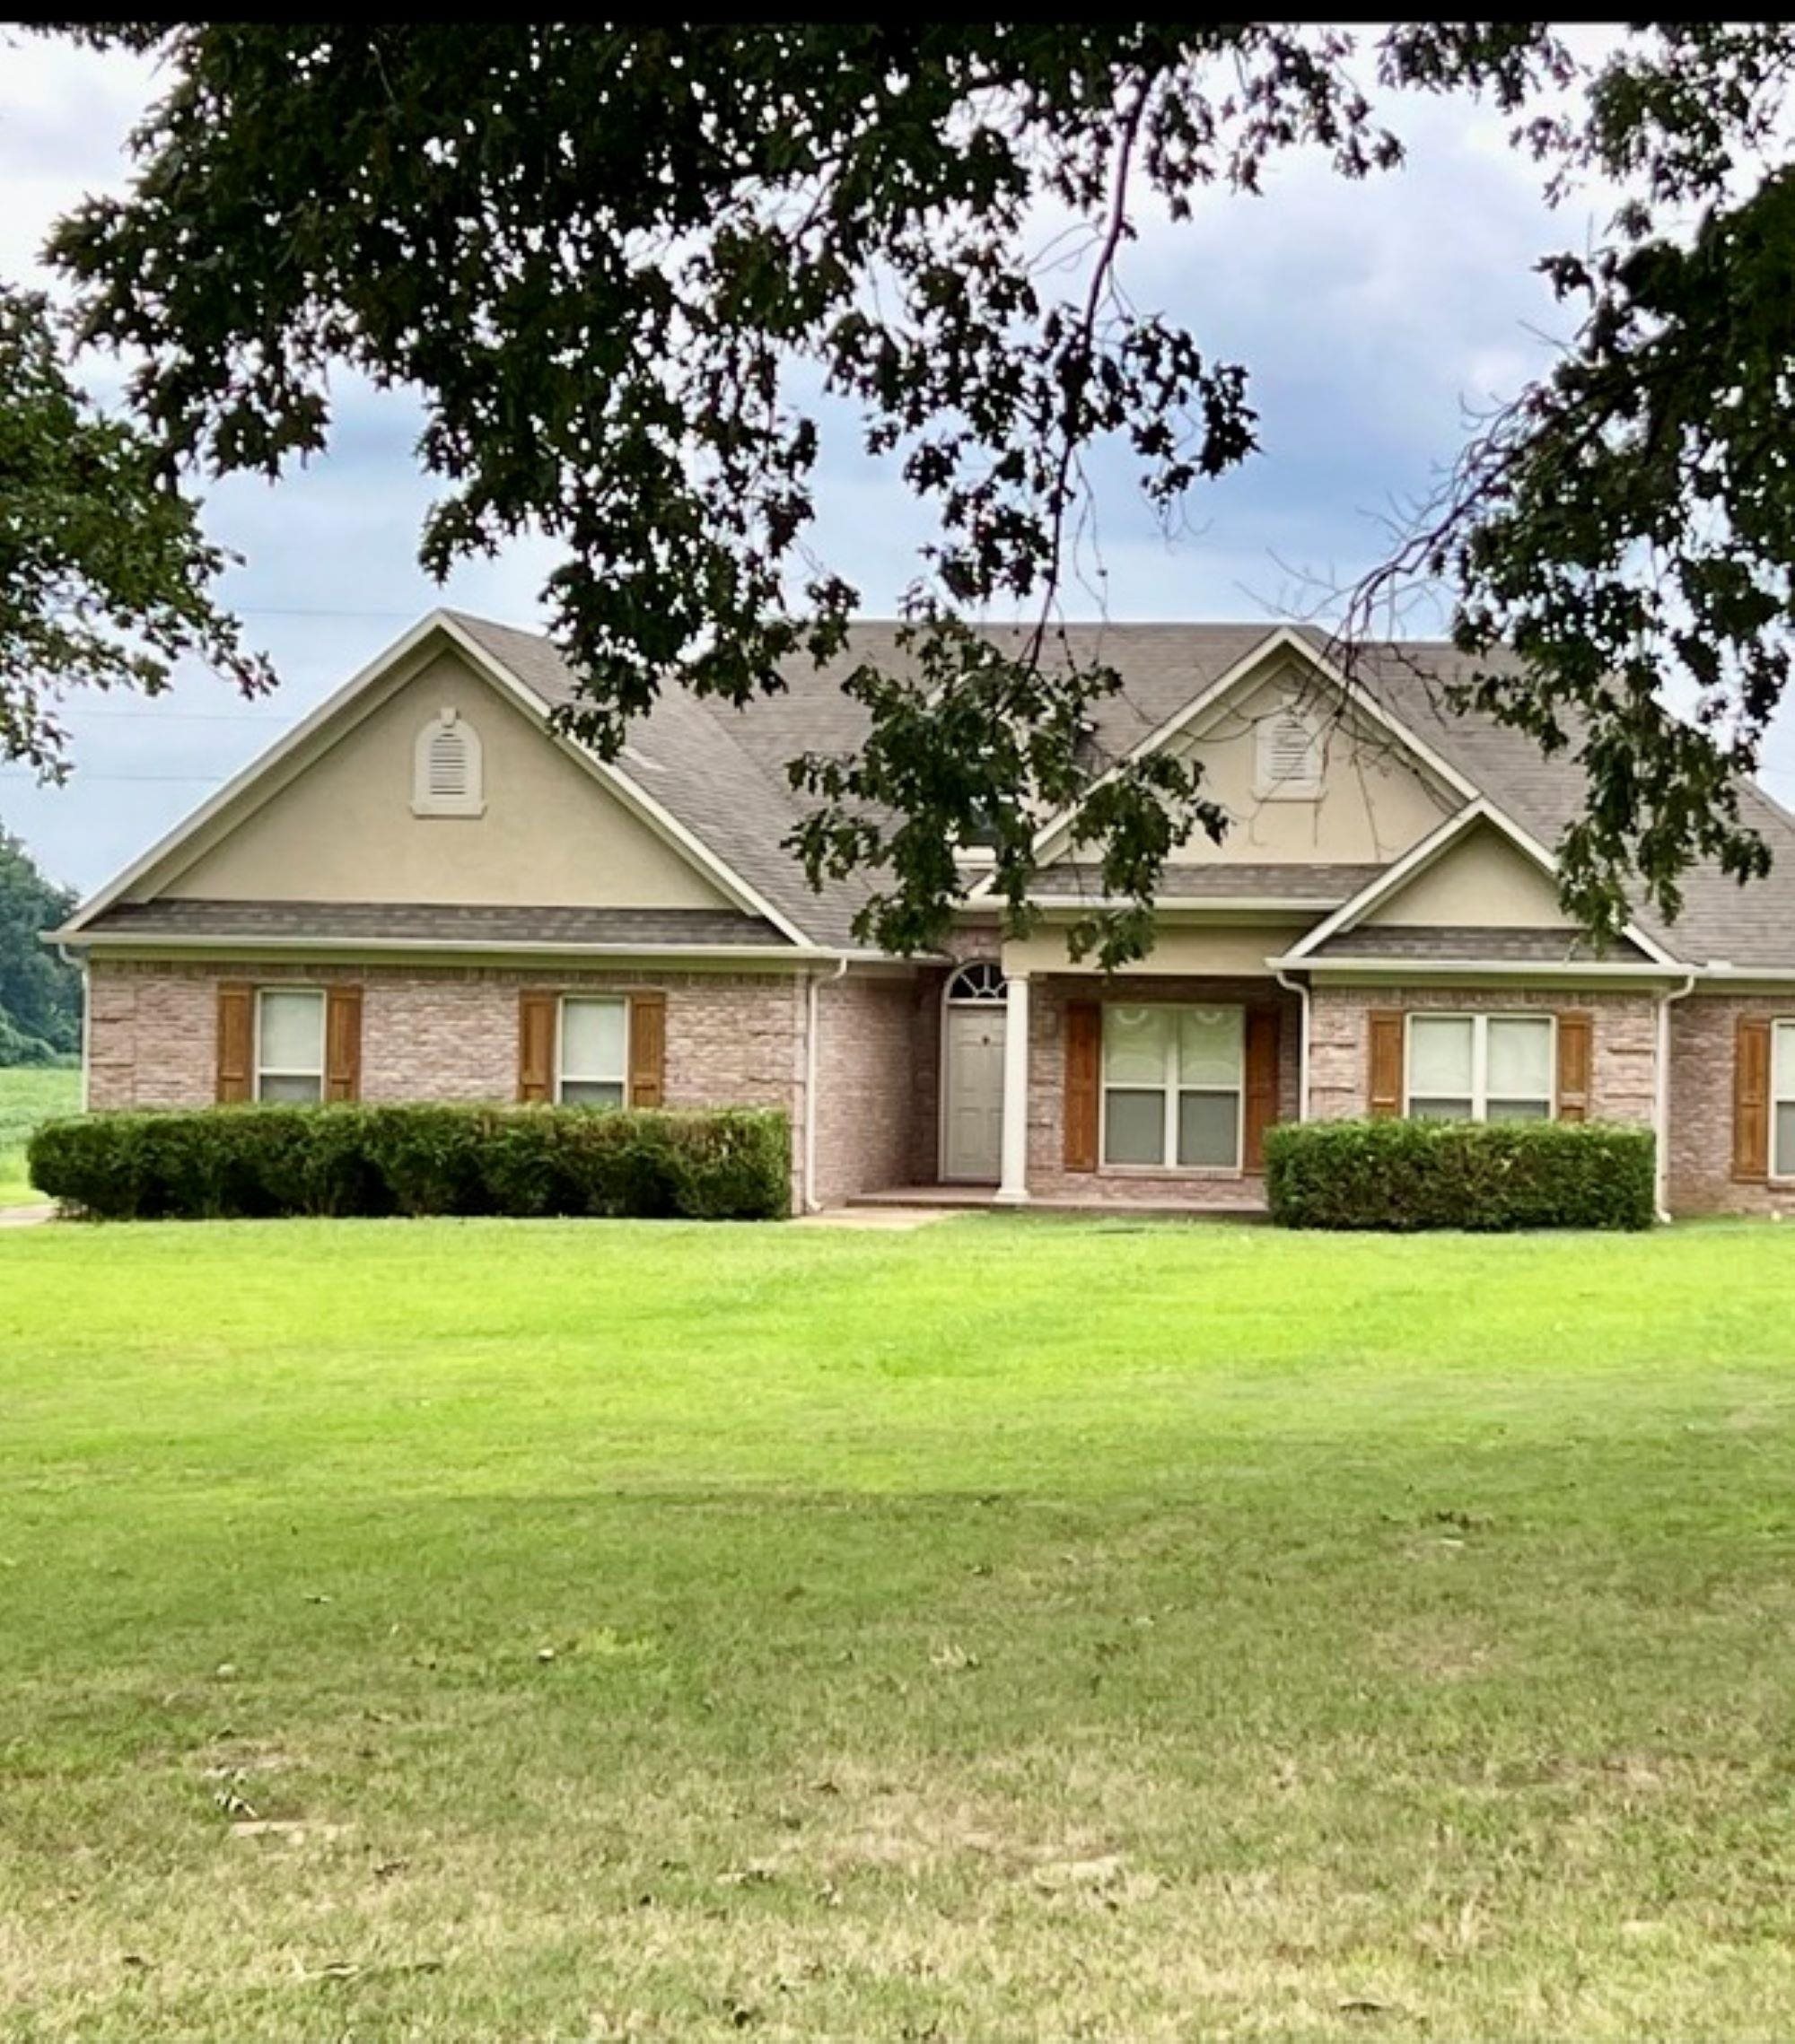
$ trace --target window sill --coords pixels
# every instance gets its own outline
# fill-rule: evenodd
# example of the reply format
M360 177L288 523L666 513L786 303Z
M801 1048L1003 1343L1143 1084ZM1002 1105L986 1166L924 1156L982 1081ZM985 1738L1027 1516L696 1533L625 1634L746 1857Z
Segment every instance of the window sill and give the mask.
M1233 1181L1248 1175L1242 1166L1197 1166L1102 1164L1098 1166L1097 1176L1153 1182L1195 1180Z

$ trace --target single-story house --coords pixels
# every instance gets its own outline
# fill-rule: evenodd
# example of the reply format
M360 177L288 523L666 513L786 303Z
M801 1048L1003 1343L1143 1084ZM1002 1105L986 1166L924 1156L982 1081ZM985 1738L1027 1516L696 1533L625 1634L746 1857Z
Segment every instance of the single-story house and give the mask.
M794 1201L803 1208L924 1188L967 1200L1244 1210L1261 1205L1263 1131L1276 1119L1406 1114L1618 1120L1656 1128L1667 1211L1764 1213L1795 1206L1795 822L1754 787L1744 799L1776 856L1773 877L1747 887L1699 869L1674 927L1643 913L1599 956L1559 910L1551 847L1581 798L1580 769L1491 721L1440 706L1457 657L1441 644L1392 643L1341 674L1318 633L1253 625L1070 626L1081 653L1097 641L1125 686L1100 708L1098 740L1111 756L1163 746L1195 755L1234 824L1220 846L1201 838L1176 855L1151 956L1112 979L1072 960L1065 935L1097 885L1044 818L1038 928L1009 939L975 852L952 942L937 956L888 956L854 939L862 882L811 892L782 842L798 814L782 767L799 750L852 746L862 714L837 686L852 659L892 646L892 625L864 625L837 668L793 669L788 692L740 712L670 691L609 764L554 728L574 679L542 636L442 610L423 620L54 932L86 965L85 1091L92 1110L254 1100L512 1100L784 1107L794 1131Z

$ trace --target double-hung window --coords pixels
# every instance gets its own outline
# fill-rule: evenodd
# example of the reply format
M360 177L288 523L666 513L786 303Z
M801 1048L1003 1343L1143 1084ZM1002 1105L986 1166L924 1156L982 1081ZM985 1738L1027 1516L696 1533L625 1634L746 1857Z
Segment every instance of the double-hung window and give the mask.
M1554 1020L1548 1015L1411 1015L1407 1021L1406 1111L1411 1117L1486 1121L1551 1119L1554 1112Z
M556 1097L563 1105L621 1106L626 1103L627 1077L628 1007L623 997L567 996L561 1000Z
M264 987L257 999L255 1097L260 1101L292 1104L314 1104L322 1100L324 1088L326 1000L322 990Z
M1773 1177L1795 1177L1795 1021L1779 1020L1773 1030L1771 1165Z
M1107 1165L1195 1169L1240 1167L1244 1010L1238 1007L1106 1004L1103 1012L1103 1159Z

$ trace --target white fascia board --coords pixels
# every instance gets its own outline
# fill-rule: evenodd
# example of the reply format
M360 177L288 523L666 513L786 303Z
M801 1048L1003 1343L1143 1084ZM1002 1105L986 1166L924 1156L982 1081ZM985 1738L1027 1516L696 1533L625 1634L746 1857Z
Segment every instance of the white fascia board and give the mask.
M1317 958L1292 952L1265 961L1273 970L1300 970L1317 975L1395 983L1415 978L1503 977L1508 978L1659 980L1685 976L1686 968L1646 960L1634 962L1593 962L1419 958Z

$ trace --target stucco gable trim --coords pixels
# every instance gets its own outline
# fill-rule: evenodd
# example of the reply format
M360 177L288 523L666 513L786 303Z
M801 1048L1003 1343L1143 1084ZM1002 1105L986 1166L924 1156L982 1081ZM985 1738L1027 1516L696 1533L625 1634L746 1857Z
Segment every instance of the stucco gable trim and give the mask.
M1394 898L1422 873L1439 862L1458 842L1481 825L1490 827L1510 842L1546 876L1556 880L1556 862L1549 850L1485 797L1477 796L1394 862L1353 897L1316 925L1278 964L1282 966L1318 966L1323 963L1313 956L1329 939L1353 929L1379 904ZM1621 932L1644 953L1649 966L1682 972L1685 965L1631 921Z
M425 616L86 902L53 937L76 939L99 914L148 878L175 877L162 869L211 825L229 817L226 834L249 817L304 766L310 755L355 728L348 713L359 709L363 717L378 705L382 684L397 686L440 642L446 642L483 678L525 712L545 738L601 784L636 818L714 883L736 906L764 918L795 947L812 949L810 938L748 883L623 770L547 724L550 706L461 625L452 614L440 608ZM281 767L289 765L293 772L276 781Z
M1280 655L1292 658L1311 670L1348 704L1388 732L1410 756L1465 801L1478 799L1481 791L1422 738L1321 654L1312 642L1290 625L1273 628L1229 668L1141 739L1125 756L1122 766L1160 750L1259 676ZM1070 830L1070 814L1063 812L1044 824L1037 834L1034 849L1038 859L1046 859L1064 847ZM993 882L986 878L968 892L968 900L989 895ZM1120 764L1099 776L1092 788L1101 787L1117 776Z

